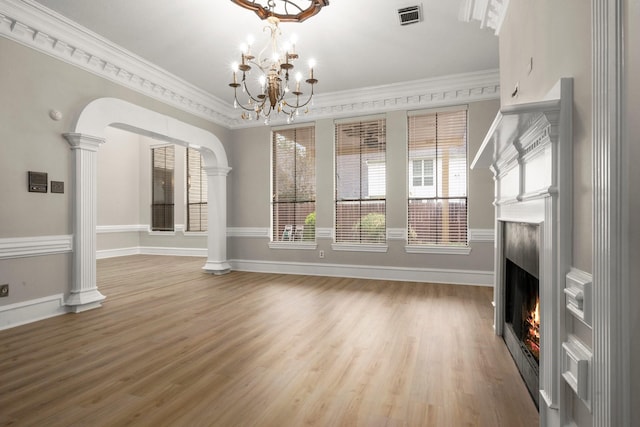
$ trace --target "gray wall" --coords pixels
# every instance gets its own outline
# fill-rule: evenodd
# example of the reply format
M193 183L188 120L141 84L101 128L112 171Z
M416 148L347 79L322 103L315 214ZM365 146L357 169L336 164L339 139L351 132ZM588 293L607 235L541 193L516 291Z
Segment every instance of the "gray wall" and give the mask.
M71 164L72 154L68 143L61 134L70 131L77 116L90 101L103 97L119 98L212 132L226 145L230 140L231 131L208 121L179 110L4 38L0 37L0 91L4 102L0 103L0 115L2 122L0 129L0 198L2 205L0 212L0 238L20 238L38 236L67 235L72 234ZM0 307L68 291L71 278L71 254L56 255L0 260L0 283L10 283L10 296L0 300ZM50 180L65 181L65 194L40 194L27 192L27 173L31 171L48 172ZM62 121L52 121L48 115L50 109L60 110L63 114Z
M516 0L511 2L499 36L501 99L503 106L542 100L561 77L572 77L574 81L574 101L573 122L574 148L573 165L574 169L573 206L573 266L587 272L592 272L592 255L591 228L592 224L591 115L591 9L582 0L571 0L559 2L551 0L532 1ZM510 97L517 83L520 89L516 98ZM533 57L533 69L529 75L528 69L529 60Z
M360 265L367 265L491 271L493 267L493 243L473 242L471 255L429 255L404 253L404 241L389 241L389 253L336 252L331 250L331 239L318 239L318 250L325 250L325 259L319 259L317 251L269 249L267 238L234 237L229 239L229 255L231 259ZM257 127L234 131L233 140L228 153L233 169L229 177L229 227L252 227L269 228L270 222L270 128ZM407 128L406 111L395 111L386 114L387 126L387 228L406 228L407 160L406 148ZM333 156L334 134L334 122L330 118L316 121L317 214L316 225L320 228L332 228L334 215L334 163ZM492 204L493 198L493 180L489 170L470 170L469 175L469 228L493 229L494 212ZM498 100L469 103L469 156L471 160L479 148L499 108Z

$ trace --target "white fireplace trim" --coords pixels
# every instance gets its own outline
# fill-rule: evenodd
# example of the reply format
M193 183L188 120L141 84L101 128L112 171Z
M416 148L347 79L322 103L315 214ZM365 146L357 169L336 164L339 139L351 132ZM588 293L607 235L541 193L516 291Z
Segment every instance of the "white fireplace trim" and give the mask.
M544 101L505 107L497 115L471 167L487 167L492 170L495 180L496 227L494 300L495 304L495 332L502 336L504 319L504 232L503 223L509 221L536 224L540 227L540 269L541 331L540 376L540 404L541 418L547 420L558 420L558 410L564 385L561 373L562 343L566 333L563 306L565 277L568 272L572 253L571 243L572 193L572 79L561 79Z

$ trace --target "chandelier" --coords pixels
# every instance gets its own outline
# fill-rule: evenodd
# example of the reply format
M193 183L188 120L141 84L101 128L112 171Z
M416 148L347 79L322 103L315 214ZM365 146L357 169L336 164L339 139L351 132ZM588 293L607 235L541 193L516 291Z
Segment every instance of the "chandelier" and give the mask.
M234 3L240 6L253 11L263 20L273 16L277 18L282 22L301 22L318 13L321 8L329 4L329 0L230 0Z
M302 0L282 0L277 6L275 0L268 0L266 8L257 1L243 0L231 0L236 4L254 11L262 18L267 20L268 24L262 31L270 31L270 40L255 57L252 51L253 38L249 38L246 44L241 45L241 62L232 64L233 80L229 85L234 89L234 107L244 110L241 117L248 120L264 118L265 124L269 124L271 112L286 114L288 124L298 116L301 108L306 113L314 94L314 86L318 81L314 76L315 60L310 60L305 82L310 91L307 96L302 90L303 73L299 72L294 73L294 61L299 58L296 48L296 41L294 37L279 47L278 37L282 35L279 25L280 21L291 22L300 22L315 14L324 6L328 4L328 0L312 0L306 9L301 6ZM246 96L246 103L240 102L238 89L241 89L242 97Z

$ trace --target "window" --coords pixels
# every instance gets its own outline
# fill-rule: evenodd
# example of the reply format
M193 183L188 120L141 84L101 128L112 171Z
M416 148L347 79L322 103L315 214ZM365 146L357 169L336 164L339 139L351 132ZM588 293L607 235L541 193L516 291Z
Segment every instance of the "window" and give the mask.
M453 111L411 114L408 119L409 136L408 141L409 196L408 203L408 245L467 245L467 112L465 108Z
M335 129L335 164L336 176L335 237L336 243L350 243L365 244L386 243L386 124L384 119L372 119L372 120L343 123L337 123Z
M175 149L172 144L171 146L156 147L152 148L152 204L151 227L152 231L174 231L174 177Z
M412 193L415 187L433 187L434 183L434 179L433 172L434 172L433 159L419 159L417 160L413 160L410 166L411 169L410 174L412 177Z
M275 130L272 135L272 182L273 188L272 211L272 242L305 242L315 241L315 199L316 195L315 128L311 127Z
M187 226L186 231L193 232L203 232L207 231L207 178L206 172L203 168L203 161L200 152L188 147L186 160L187 164Z

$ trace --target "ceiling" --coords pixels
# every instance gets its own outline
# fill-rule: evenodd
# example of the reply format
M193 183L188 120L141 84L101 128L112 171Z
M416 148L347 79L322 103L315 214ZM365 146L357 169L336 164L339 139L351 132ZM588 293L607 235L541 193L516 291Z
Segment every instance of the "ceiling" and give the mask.
M481 29L477 22L468 23L457 20L461 0L386 0L382 1L350 0L331 0L330 4L317 15L302 23L281 23L284 39L295 33L298 37L297 50L301 57L296 64L304 70L309 58L316 59L315 77L319 79L315 93L330 93L479 71L498 69L498 38L491 29ZM268 33L263 33L264 24L253 12L239 7L228 0L187 0L175 1L139 0L36 0L41 4L231 105L233 99L232 89L228 86L232 78L231 64L239 60L239 47L250 33L256 38L256 48L267 42ZM397 8L422 4L424 20L415 24L400 26Z

